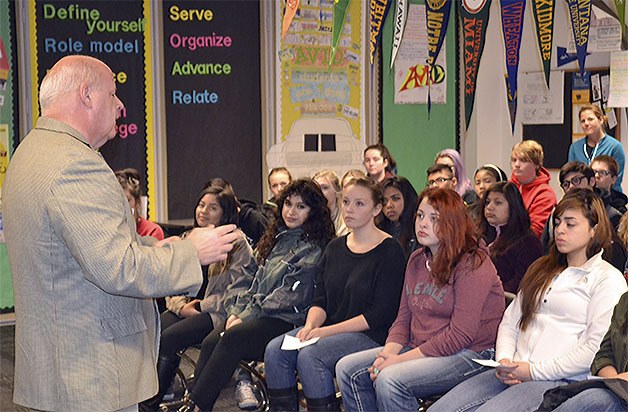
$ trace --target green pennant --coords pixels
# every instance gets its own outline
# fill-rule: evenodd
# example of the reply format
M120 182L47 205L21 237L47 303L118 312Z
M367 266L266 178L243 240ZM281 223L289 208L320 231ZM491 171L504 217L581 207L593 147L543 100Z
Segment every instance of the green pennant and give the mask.
M621 25L622 33L622 38L624 34L625 36L625 28L626 30L625 21L625 0L615 0L616 10L617 8L618 19Z
M334 0L333 10L332 29L332 40L331 45L332 49L330 55L329 66L331 66L335 56L340 38L342 34L343 30L344 23L346 18L347 10L349 4L349 0Z
M534 19L536 28L539 51L542 59L547 87L549 88L550 67L552 52L555 0L533 0L532 2Z

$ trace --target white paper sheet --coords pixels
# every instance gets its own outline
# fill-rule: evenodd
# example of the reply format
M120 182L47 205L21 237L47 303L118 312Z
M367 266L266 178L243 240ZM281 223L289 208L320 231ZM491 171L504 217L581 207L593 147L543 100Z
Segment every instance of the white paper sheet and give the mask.
M483 366L490 367L496 367L501 364L496 361L489 359L488 360L484 359L471 359L475 362Z
M282 343L281 350L297 350L302 348L316 343L319 339L318 337L314 338L304 341L302 341L298 338L289 335L285 335Z

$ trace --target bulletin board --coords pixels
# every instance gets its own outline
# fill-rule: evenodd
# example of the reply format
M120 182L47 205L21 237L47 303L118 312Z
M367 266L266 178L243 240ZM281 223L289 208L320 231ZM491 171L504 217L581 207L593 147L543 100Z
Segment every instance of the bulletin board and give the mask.
M16 37L15 2L0 1L0 313L13 310L14 303L11 274L7 250L4 238L2 218L1 199L3 181L10 159L19 139L17 100L18 100L18 75L16 54L17 46Z
M564 77L564 93L563 97L564 113L564 119L562 124L548 124L536 125L522 124L523 140L535 140L543 146L544 150L544 166L549 169L558 169L567 161L569 148L574 139L585 135L577 133L581 131L577 122L577 109L574 114L573 104L574 99L578 99L578 91L574 89L574 77L578 74L573 71L566 71ZM587 91L586 86L582 90L584 97L594 95L593 86L589 81ZM608 75L609 69L589 70L590 76L599 75ZM607 131L610 136L619 136L619 125ZM615 108L615 115L619 114Z
M261 95L260 72L260 1L229 1L185 0L177 1L165 0L163 4L163 44L165 91L163 95L166 117L168 189L168 220L192 218L198 195L205 183L212 178L221 177L232 183L237 196L259 202L261 198Z
M459 19L456 7L452 7L445 40L446 46L443 50L446 56L445 75L447 104L433 104L429 116L426 104L395 104L395 73L389 69L392 52L394 18L394 12L390 13L384 25L381 52L382 60L380 65L381 93L381 138L397 162L399 174L409 179L417 189L425 186L425 171L433 162L437 152L446 148L459 149L460 122L458 114L459 98L456 85L458 69L456 44ZM411 4L425 4L422 0L410 0Z
M150 31L150 0L111 0L106 2L82 0L29 0L30 37L33 124L39 116L38 93L41 82L47 71L61 58L67 55L78 54L88 55L100 59L110 67L116 78L117 94L125 106L117 123L117 137L106 143L100 150L104 158L113 170L131 167L137 169L140 174L143 193L147 193L149 200L155 197L152 182L154 174L154 135L152 117L152 60L146 56L152 49Z

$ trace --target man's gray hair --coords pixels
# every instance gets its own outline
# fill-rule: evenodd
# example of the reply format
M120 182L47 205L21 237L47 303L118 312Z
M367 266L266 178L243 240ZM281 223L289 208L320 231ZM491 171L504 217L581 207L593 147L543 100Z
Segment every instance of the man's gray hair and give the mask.
M59 99L78 89L83 82L92 85L97 85L100 81L98 67L103 64L98 60L94 58L86 56L66 56L54 65L45 76L41 84L39 94L39 99L42 112L46 110L50 107ZM73 59L71 63L58 64L69 58Z

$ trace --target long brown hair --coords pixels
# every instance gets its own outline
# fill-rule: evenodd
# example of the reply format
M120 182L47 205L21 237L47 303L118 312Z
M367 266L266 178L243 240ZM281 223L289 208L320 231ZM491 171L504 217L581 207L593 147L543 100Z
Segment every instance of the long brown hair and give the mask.
M440 245L436 254L433 258L431 274L440 286L450 283L452 272L465 254L473 255L474 261L473 268L477 268L488 256L479 249L480 236L476 227L468 214L467 209L461 197L455 191L448 189L428 188L419 195L419 205L425 197L428 203L439 213L440 217L436 231L436 235L440 241Z
M278 207L278 213L277 217L267 229L258 244L256 250L259 262L261 262L266 259L277 242L277 234L281 231L287 229L282 214L283 206L287 198L293 195L300 196L302 200L310 209L307 219L302 226L304 239L317 244L323 249L332 238L335 237L335 229L327 205L327 201L317 183L308 178L302 178L291 182L282 192L277 203Z
M524 331L531 323L538 309L542 297L554 277L563 271L568 265L567 256L559 251L552 240L549 254L538 259L529 267L520 284L522 314L519 323L520 330ZM595 227L595 232L593 237L589 242L586 249L587 260L599 252L604 248L608 249L611 241L612 231L602 200L590 189L574 189L565 195L555 208L552 219L560 218L567 209L576 209L581 211L591 227Z

